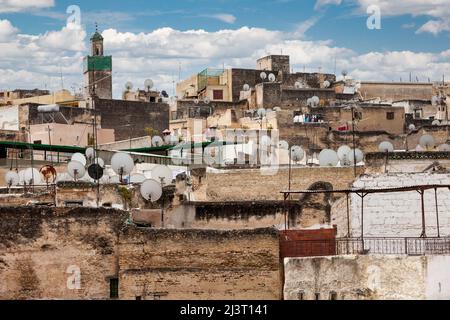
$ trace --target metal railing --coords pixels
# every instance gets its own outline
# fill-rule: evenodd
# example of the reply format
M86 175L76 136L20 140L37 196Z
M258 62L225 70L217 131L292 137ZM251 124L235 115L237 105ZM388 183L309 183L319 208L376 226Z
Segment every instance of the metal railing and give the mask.
M330 255L363 255L367 254L386 255L439 255L450 254L450 238L445 237L441 238L421 238L407 237L403 238L393 237L369 237L364 239L358 238L342 238L326 240L281 240L282 255L286 257L323 256Z

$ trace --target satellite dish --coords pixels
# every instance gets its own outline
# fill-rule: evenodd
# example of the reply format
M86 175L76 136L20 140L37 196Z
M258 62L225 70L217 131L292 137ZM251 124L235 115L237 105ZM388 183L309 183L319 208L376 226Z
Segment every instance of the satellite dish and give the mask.
M244 84L243 89L245 91L249 91L250 90L250 86L248 84Z
M146 177L142 174L135 174L130 177L130 183L133 184L139 184L143 183L146 179Z
M282 150L289 150L289 145L287 141L281 140L283 141L279 141L278 148Z
M54 183L56 180L57 174L56 170L53 166L47 165L43 167L39 170L39 171L43 178L46 183L47 184Z
M56 183L57 182L71 181L73 179L66 173L61 173L63 174L59 174L56 179Z
M15 186L17 186L20 182L20 178L17 172L13 171L10 171L5 174L5 180L8 187Z
M441 144L438 148L439 151L444 152L449 152L450 150L450 145L448 144Z
M432 123L433 126L438 126L442 123L438 120L434 120Z
M152 80L151 79L147 79L146 81L145 79L144 86L145 87L147 91L149 91L153 88L154 84Z
M379 147L379 151L382 152L386 153L395 151L394 150L394 147L392 143L387 141L380 143Z
M199 103L199 99L194 99L194 104L198 105Z
M409 130L412 131L416 130L416 126L414 124L410 124L409 126Z
M72 155L71 160L72 161L76 161L80 163L84 166L85 166L87 162L86 158L83 154L79 153L76 153Z
M354 164L355 154L356 156L356 165L364 160L364 154L360 149L356 149L354 152L354 149L351 149L348 155L348 160L349 158L350 165L354 165L355 163Z
M347 70L343 70L341 73L344 78L348 75L348 71Z
M433 136L429 135L423 135L420 139L420 143L419 141L420 146L427 150L431 149L431 148L435 147L435 140Z
M276 76L272 73L270 73L268 77L269 81L271 82L275 82L276 80Z
M119 175L120 176L127 175L131 173L134 167L134 162L132 158L129 154L123 153L117 153L112 157L111 162L111 166L115 173Z
M99 183L102 184L106 184L110 183L110 177L108 175L104 175L99 179Z
M440 98L437 96L433 96L431 100L433 106L435 106L439 104L440 102Z
M327 80L326 82L325 80L323 84L324 88L330 88L331 84L330 81Z
M25 182L24 175L25 171L26 170L22 170L18 172L19 180L19 182L22 186Z
M267 113L265 109L263 108L259 108L261 109L258 109L257 113L260 118L261 118L265 117Z
M295 116L294 119L294 123L301 123L301 116Z
M301 89L303 86L301 82L297 81L296 83L295 81L294 87L297 89Z
M168 135L164 137L164 141L166 145L171 145L171 135Z
M210 166L213 166L214 164L218 164L220 161L219 155L222 144L218 143L219 142L215 142L210 144L204 149L203 158L204 163ZM218 152L217 148L218 149L220 150Z
M94 180L100 180L103 176L104 175L104 171L102 167L98 164L93 164L88 167L88 176Z
M129 81L125 84L125 88L127 91L131 91L133 88L133 84Z
M145 180L142 184L140 190L141 194L144 199L152 202L156 202L157 201L161 198L162 194L162 188L159 182L155 180L151 179L147 180Z
M290 153L291 159L292 161L297 162L301 161L304 158L305 154L304 150L301 147L297 146L293 146L291 149Z
M161 165L154 167L151 172L151 174L152 178L158 181L164 185L164 186L172 184L173 176L172 170L167 166L164 166Z
M29 168L25 170L23 175L24 181L26 184L31 185L39 185L42 181L41 175L40 174L38 170L34 168Z
M267 78L267 74L265 72L261 72L260 74L260 78L263 80L266 80Z
M345 145L343 146L342 146L338 149L337 154L341 164L341 166L345 166L350 164L348 156L351 150L351 149L349 146Z
M73 161L69 162L67 169L68 174L76 181L77 179L81 179L85 174L86 173L85 166L81 163L77 161Z
M319 162L320 166L325 167L336 167L339 162L338 154L334 150L326 149L324 150L322 150L319 155Z
M208 97L205 97L203 101L204 103L208 105L211 101Z
M160 147L164 145L164 140L159 136L154 136L152 139L152 146L156 147Z
M90 147L88 148L87 148L85 152L85 157L86 155L87 160L92 161L94 160L96 152L95 154L95 152L94 148Z
M316 96L313 96L310 101L311 101L311 103L313 107L318 106L320 102L320 98Z
M103 169L105 169L105 163L103 159L102 158L98 158L93 162L96 163Z

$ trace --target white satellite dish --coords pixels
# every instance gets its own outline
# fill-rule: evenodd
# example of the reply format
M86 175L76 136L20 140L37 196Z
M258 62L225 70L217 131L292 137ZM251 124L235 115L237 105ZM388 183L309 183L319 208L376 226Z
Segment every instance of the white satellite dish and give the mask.
M301 89L303 86L301 82L297 81L296 83L295 81L294 87L297 89Z
M81 179L83 178L86 172L85 166L81 163L77 161L70 161L67 167L67 172L70 176L76 180Z
M210 98L206 97L205 97L203 101L204 103L208 105L211 101Z
M412 131L416 130L416 126L414 124L410 124L409 126L409 130Z
M100 167L104 169L105 167L105 163L103 159L101 158L97 158L99 159L95 159L93 162L98 164Z
M428 150L433 148L434 146L435 148L435 140L433 136L429 135L423 135L420 139L419 145L420 144L424 149Z
M318 106L320 102L320 98L316 96L313 96L311 99L312 106Z
M155 180L151 179L147 180L145 180L142 184L140 190L141 194L144 199L152 202L156 202L157 201L161 198L162 194L162 188L159 182Z
M133 85L132 82L128 81L125 85L125 89L128 91L131 91L133 89Z
M431 100L433 106L435 106L439 104L440 102L440 98L437 96L433 96Z
M130 177L130 183L134 184L138 184L143 183L146 179L146 177L142 174L135 174Z
M323 84L324 88L330 88L331 84L330 81L326 80Z
M217 164L220 162L220 156L219 156L222 145L223 144L221 144L217 142L214 142L210 144L204 149L203 158L204 163L210 166L214 166L212 165Z
M194 99L194 104L197 105L198 105L200 101L198 100L200 99Z
M339 162L338 154L334 150L326 149L324 150L322 150L319 155L319 162L320 166L325 167L336 167Z
M80 163L84 166L85 166L87 162L86 158L83 154L79 153L76 153L72 155L71 160L72 161L76 161Z
M38 185L43 182L42 181L41 175L39 171L37 169L33 168L29 168L25 170L23 176L24 182L29 185Z
M305 154L304 150L299 146L293 146L290 151L290 156L292 161L297 162L301 161L304 158Z
M289 150L289 145L287 141L281 140L283 141L279 141L278 148L282 150Z
M260 78L263 80L266 80L267 78L267 74L265 72L261 72L260 74Z
M153 88L154 84L152 80L151 79L147 79L146 81L145 79L144 86L145 87L147 91L149 91Z
M17 172L13 171L10 171L5 174L5 181L8 187L15 186L19 184L20 182L20 178Z
M348 160L349 158L350 165L354 165L355 164L354 159L355 161L355 154L356 156L356 165L364 160L364 153L359 149L351 149L348 155Z
M159 136L154 136L152 139L152 146L155 147L160 147L164 145L164 140Z
M337 152L339 160L344 162L347 161L348 161L348 154L351 150L350 146L344 145L340 147Z
M123 153L117 153L112 157L111 162L111 166L115 173L119 175L120 176L127 175L131 173L134 167L134 162L132 158L129 154Z
M434 120L432 123L433 126L437 126L441 125L441 124L440 120Z
M260 139L260 146L265 147L267 147L271 145L272 141L272 140L269 136L265 135L263 135Z
M275 82L276 80L276 76L272 73L270 73L268 77L268 80L271 82Z
M159 183L163 183L164 186L172 184L173 176L172 170L167 166L164 166L161 165L154 167L151 172L151 175L154 180L159 181Z
M450 150L450 145L448 144L441 144L438 148L439 151L444 152L449 152Z
M243 89L243 90L247 92L248 91L250 90L250 86L248 84L244 84Z
M91 148L87 148L85 152L86 157L89 161L93 161L95 157L96 153L94 149L95 148L89 147Z
M261 118L265 117L267 113L265 109L263 108L259 108L261 109L258 109L257 113L260 118Z
M81 181L94 183L96 181L90 177L88 172L87 171L81 179L80 179Z
M387 141L383 141L385 142L380 143L379 147L379 151L385 153L392 152L394 151L394 147L392 143Z

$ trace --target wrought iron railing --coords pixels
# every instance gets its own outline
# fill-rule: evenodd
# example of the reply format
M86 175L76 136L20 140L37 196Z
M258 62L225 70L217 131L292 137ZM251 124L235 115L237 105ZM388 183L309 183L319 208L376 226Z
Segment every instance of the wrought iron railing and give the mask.
M369 237L364 239L358 238L342 238L326 240L282 240L281 245L282 257L289 257L323 256L332 255L361 255L365 254L388 255L439 255L450 254L450 238L445 237L439 238L416 238L412 237L400 238L392 237L388 238L384 237Z

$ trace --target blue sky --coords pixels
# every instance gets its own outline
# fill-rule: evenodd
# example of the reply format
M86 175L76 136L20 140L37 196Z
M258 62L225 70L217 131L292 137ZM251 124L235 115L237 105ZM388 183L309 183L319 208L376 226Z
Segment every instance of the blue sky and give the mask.
M61 69L72 86L81 86L81 58L87 54L89 35L94 31L94 21L98 22L105 39L106 52L112 55L115 69L114 87L118 97L126 79L140 84L149 74L162 89L171 89L181 64L183 78L206 67L223 66L252 67L259 56L269 53L276 54L283 52L290 55L293 69L298 70L334 72L334 59L337 59L337 73L344 69L358 80L396 80L407 78L410 72L422 79L440 79L445 72L450 72L450 0L237 0L178 0L156 1L135 0L117 1L23 0L19 2L11 0L0 0L0 69L9 79L0 81L0 85L27 87L41 86L57 89ZM380 8L382 29L370 31L366 25L368 7L374 4ZM81 10L81 28L68 28L66 10L69 5L78 5Z

